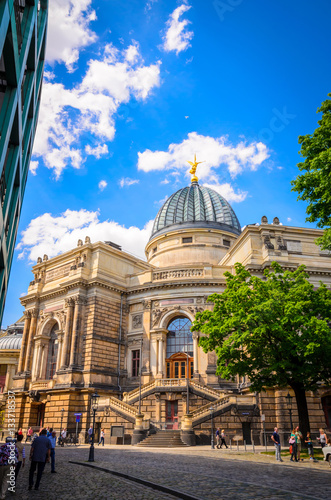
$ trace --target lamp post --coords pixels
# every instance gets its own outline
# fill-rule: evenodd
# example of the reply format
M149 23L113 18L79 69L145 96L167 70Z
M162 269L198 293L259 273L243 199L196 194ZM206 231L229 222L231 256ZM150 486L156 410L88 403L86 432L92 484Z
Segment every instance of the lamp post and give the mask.
M98 402L98 398L101 397L97 394L96 390L95 393L91 395L91 406L93 411L93 415L92 434L92 438L90 448L88 461L90 462L94 462L94 437L95 419L95 415L97 410Z
M62 442L62 427L63 419L64 411L65 411L63 407L61 410L61 416L60 431L59 440L62 446L63 443Z
M211 404L210 408L211 420L211 449L214 449L214 437L213 420L213 414L214 408Z
M289 410L290 421L291 431L291 433L293 429L292 414L292 401L293 397L291 396L289 392L288 393L286 397L285 397L287 405L287 409Z
M142 370L142 354L143 338L141 338L140 343L140 347L139 366L139 407L138 412L140 416L141 413L141 388Z

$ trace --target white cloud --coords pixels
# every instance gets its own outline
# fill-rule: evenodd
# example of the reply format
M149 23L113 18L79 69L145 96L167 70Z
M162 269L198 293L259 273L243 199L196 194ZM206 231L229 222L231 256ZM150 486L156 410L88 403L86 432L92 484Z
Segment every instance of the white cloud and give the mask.
M170 182L166 177L164 180L160 182L160 184L164 184L165 185L170 183Z
M140 100L145 100L156 86L160 86L160 62L145 66L142 60L128 61L126 49L121 51L108 44L101 60L89 60L88 69L81 82L71 89L66 88L62 83L45 81L43 86L41 107L33 153L35 157L42 157L46 167L54 170L56 178L60 176L63 170L70 165L74 168L80 168L85 160L85 154L93 154L97 157L102 154L106 154L106 145L87 146L84 153L84 148L80 142L84 133L88 132L91 138L96 138L96 142L113 140L115 133L115 114L121 104L127 103L133 98Z
M145 259L144 249L152 230L153 221L148 222L143 229L133 226L128 228L110 220L102 221L99 220L99 212L92 212L82 209L78 211L67 210L59 216L54 216L50 213L46 213L32 220L24 231L22 231L20 241L16 248L22 251L17 258L21 259L27 258L31 262L36 262L37 258L46 254L50 257L52 257L76 247L78 239L84 240L86 235L90 236L92 242L103 241L109 240L121 245L124 251L128 251Z
M235 145L231 143L225 135L217 138L197 134L197 132L191 132L185 140L178 144L170 144L167 151L152 151L148 149L143 152L138 152L138 169L147 172L154 170L170 170L175 173L184 172L187 177L190 177L188 160L192 161L195 153L197 156L197 161L205 161L198 166L197 175L199 179L210 181L214 173L214 169L220 167L226 167L228 171L233 178L245 170L255 171L269 156L269 151L266 145L260 142L253 142L249 143L242 141Z
M29 170L31 173L31 174L35 176L38 173L36 172L39 165L39 162L37 161L30 161Z
M191 46L189 41L193 38L194 34L191 30L189 32L187 28L191 21L185 20L180 21L179 18L192 7L190 5L183 4L176 8L170 16L166 24L166 31L163 37L163 45L162 47L165 52L175 51L177 55L181 52L187 50L187 48Z
M77 61L79 57L79 50L95 41L96 37L95 33L90 30L90 22L96 19L95 11L91 7L92 0L53 0L50 2L46 56L46 60L51 64L55 62L64 63L69 71L73 71L74 65Z
M98 159L103 155L104 155L109 153L108 148L109 147L105 144L102 145L100 144L95 147L94 148L89 145L86 145L85 148L85 152L89 155L94 156Z
M127 178L122 177L118 182L121 188L130 186L139 183L139 180L137 179L133 179L126 177Z
M159 200L154 202L155 206L156 205L162 206L166 201L169 197L168 195L165 195L165 197Z
M245 200L247 196L248 192L239 190L236 192L230 183L216 184L212 184L204 183L203 185L212 189L216 191L230 203L237 202L241 202Z
M292 218L288 217L287 216L287 220L288 222L292 221Z
M108 186L106 185L108 185L106 181L105 180L101 180L98 185L98 186L101 192L102 191Z

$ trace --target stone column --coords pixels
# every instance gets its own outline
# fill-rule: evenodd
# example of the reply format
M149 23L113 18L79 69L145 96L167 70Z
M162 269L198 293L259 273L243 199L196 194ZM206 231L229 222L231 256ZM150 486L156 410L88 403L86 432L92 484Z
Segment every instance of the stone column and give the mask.
M58 334L58 348L57 359L56 368L56 372L60 369L62 358L63 339L63 332L59 333Z
M158 345L159 349L158 354L158 374L162 376L163 376L164 372L163 360L164 358L164 344L162 336L158 341Z
M31 322L29 330L29 334L27 348L25 364L25 368L24 371L26 372L30 371L31 367L32 350L33 344L33 339L36 332L38 313L39 313L38 309L34 309L32 310L31 311Z
M72 328L73 313L74 307L74 300L71 298L66 300L67 314L65 328L65 332L64 336L63 347L61 355L61 359L60 363L61 369L63 369L67 367L67 360L69 347Z
M44 343L41 345L40 356L40 364L38 368L37 374L37 378L40 379L46 378L46 372L44 373L45 355L46 348Z
M198 373L198 342L199 336L197 332L194 332L192 336L193 338L193 357L194 373Z
M80 332L81 327L81 323L82 307L83 301L82 297L78 296L75 299L75 305L73 323L72 339L70 353L70 367L74 367L78 358L77 354L78 346L78 340Z
M26 351L30 326L31 320L31 315L30 311L24 311L25 320L23 333L22 342L18 367L18 373L20 373L23 371L25 360Z
M35 344L33 361L32 365L31 376L32 380L34 380L37 378L37 374L39 370L40 362L40 354L41 348L40 341L37 346Z

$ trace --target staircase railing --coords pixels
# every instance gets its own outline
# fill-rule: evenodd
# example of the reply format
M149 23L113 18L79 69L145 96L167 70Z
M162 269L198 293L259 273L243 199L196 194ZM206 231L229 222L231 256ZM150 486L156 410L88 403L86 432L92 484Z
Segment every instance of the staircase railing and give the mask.
M192 380L190 380L190 385L198 390L215 398L215 399L219 399L223 393L220 391L210 388L209 387Z
M127 417L129 421L135 420L137 415L138 415L138 410L134 407L125 403L122 401L114 397L110 396L109 399L109 404L110 408L121 413L125 418L125 416Z
M123 398L123 402L124 400L127 404L136 399L139 395L140 390L139 387L138 388L131 391L127 393L124 393ZM143 398L145 394L151 390L155 387L155 381L153 381L143 385L141 388L141 397Z
M213 410L213 414L220 410L232 405L248 405L250 406L256 404L256 398L254 395L250 395L240 396L232 395L230 396L222 397L217 400L212 402ZM211 414L210 408L212 403L209 403L200 407L196 410L192 412L192 424L193 426L197 424L197 422L204 418L210 418Z

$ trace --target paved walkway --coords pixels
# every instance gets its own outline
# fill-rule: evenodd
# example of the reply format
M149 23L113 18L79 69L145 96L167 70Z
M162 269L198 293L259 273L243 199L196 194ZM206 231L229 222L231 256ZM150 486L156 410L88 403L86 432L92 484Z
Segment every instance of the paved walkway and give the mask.
M282 463L276 463L274 457L256 454L224 450L212 450L206 446L178 449L144 449L128 446L110 446L100 447L96 446L94 465L140 478L184 492L202 500L253 499L274 500L324 499L331 498L331 469L326 462L312 463L306 461L299 463L291 463L288 458ZM87 446L58 448L56 451L57 474L50 474L50 464L46 465L39 491L27 491L29 463L20 473L18 481L16 498L24 500L36 499L63 500L114 500L149 500L170 499L175 497L145 487L136 483L119 478L105 472L69 463L70 460L86 463L89 451Z

